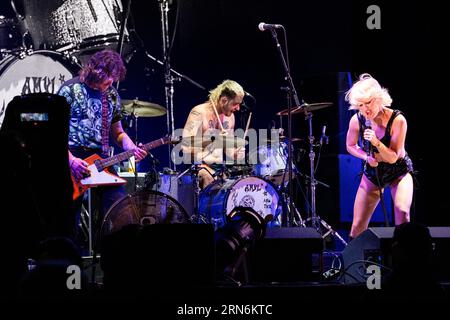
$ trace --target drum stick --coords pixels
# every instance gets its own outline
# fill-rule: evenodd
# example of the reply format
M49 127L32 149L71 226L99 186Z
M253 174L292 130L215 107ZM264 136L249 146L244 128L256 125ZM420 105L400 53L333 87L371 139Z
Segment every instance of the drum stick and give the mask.
M245 139L247 135L249 127L250 121L251 121L252 113L251 111L249 114L249 116L246 127L244 134L244 137L243 138Z
M249 125L251 120L252 114L252 112L250 112L249 115L249 117L247 121L246 127L243 138L245 140L246 137L248 133ZM237 148L238 151L241 150L243 146L239 146L241 147Z
M225 134L229 133L223 128L222 122L220 118L214 102L211 99L211 103L212 105L218 120L219 124L221 128L221 134Z

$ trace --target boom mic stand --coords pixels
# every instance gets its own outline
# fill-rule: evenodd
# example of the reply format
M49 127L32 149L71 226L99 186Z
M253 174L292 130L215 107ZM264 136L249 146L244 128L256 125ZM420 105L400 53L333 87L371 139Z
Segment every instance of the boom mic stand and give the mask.
M288 181L292 181L293 174L292 173L292 116L291 112L292 108L292 98L294 101L295 106L300 106L301 104L291 76L289 68L286 60L280 45L275 28L270 28L271 33L276 45L286 76L285 77L288 83L290 91L290 98L288 102L288 154L287 159ZM292 183L289 183L288 193L287 216L288 216L282 224L285 226L295 226L295 221L294 212L296 209L293 204L292 198L293 188ZM285 29L282 25L281 27L285 33Z

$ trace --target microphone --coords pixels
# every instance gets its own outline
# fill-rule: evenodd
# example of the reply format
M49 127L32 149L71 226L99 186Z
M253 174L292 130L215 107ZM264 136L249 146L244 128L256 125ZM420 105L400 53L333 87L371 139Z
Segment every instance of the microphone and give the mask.
M238 111L243 112L251 112L251 108L243 101L240 106L240 110Z
M370 142L371 141L364 140L365 150L368 156L371 156L372 154L372 146ZM371 120L367 119L366 118L365 125L366 129L372 129L372 125Z
M252 99L252 100L256 102L256 101L255 97L246 91L244 91L245 96L247 96Z
M326 135L326 126L325 124L322 128L322 134L320 140L320 145L322 145L324 141L326 145L327 143L328 145L328 137Z
M262 22L258 24L258 29L261 31L271 30L276 29L283 28L283 26L279 24L267 24L263 22Z
M147 153L152 162L156 165L159 165L160 163L160 161L155 157L154 156L151 152L147 151Z

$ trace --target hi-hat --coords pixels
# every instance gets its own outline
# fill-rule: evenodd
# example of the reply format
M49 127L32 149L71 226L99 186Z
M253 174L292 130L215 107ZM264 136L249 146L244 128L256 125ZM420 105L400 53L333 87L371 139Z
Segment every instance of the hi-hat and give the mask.
M124 111L128 114L133 114L139 117L155 117L165 115L167 111L166 108L154 103L133 99L135 100L122 100L122 104Z
M310 103L312 104L305 103L300 106L291 108L291 114L295 114L300 113L314 111L332 106L332 102L325 102L321 103ZM288 108L277 113L276 114L277 116L281 116L288 115Z

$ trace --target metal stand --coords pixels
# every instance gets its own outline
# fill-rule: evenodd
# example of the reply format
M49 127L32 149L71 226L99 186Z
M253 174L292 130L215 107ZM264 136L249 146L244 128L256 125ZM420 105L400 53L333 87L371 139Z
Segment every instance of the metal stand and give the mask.
M305 118L308 122L309 133L308 137L309 145L310 173L310 189L311 201L310 205L311 211L311 216L307 220L311 225L311 227L315 228L322 236L324 238L330 234L331 234L337 238L346 246L347 242L327 223L317 215L316 208L316 186L318 183L315 177L315 154L314 150L315 142L315 138L312 132L312 113L308 111L307 105L304 106ZM323 232L322 227L324 227L327 231Z
M91 189L90 187L87 191L87 195L88 207L87 211L88 219L88 246L89 254L92 255L94 254L93 245L92 226L92 212Z
M172 76L170 64L170 50L169 27L168 21L169 1L167 0L159 0L159 5L161 13L161 27L162 31L163 51L164 70L165 82L165 97L166 107L168 111L166 115L167 115L167 123L168 135L173 136L175 131L174 126L173 102L174 92L174 81L179 79ZM170 144L168 149L169 153L169 160L171 157L172 147ZM172 162L173 166L172 170L176 170L176 165Z
M282 183L279 189L279 193L282 195L283 202L286 206L287 213L288 217L293 217L293 219L290 223L291 226L299 226L306 227L305 222L302 217L300 213L295 205L295 201L290 196L294 193L291 191L293 179L286 181L286 174L288 163L286 163L282 178ZM279 150L284 156L284 151L281 142L279 146ZM289 184L289 192L286 192L286 188ZM292 162L291 165L292 167Z
M309 154L310 162L310 173L311 177L310 181L311 195L311 217L307 219L307 222L311 222L311 225L324 237L330 233L338 238L342 242L347 245L344 239L336 232L323 220L316 214L316 205L315 190L317 182L316 181L314 175L315 166L314 137L312 133L312 114L308 110L307 105L302 99L301 103L291 77L289 67L284 55L277 37L276 29L271 27L270 31L275 42L283 66L285 71L285 79L287 80L289 88L288 115L288 155L287 159L288 177L288 181L292 181L292 111L292 99L296 107L303 107L309 127L309 136L310 150ZM295 207L292 200L292 184L289 184L288 201L288 215L287 226L295 226L294 213ZM324 235L321 226L325 227L327 231ZM281 27L285 33L285 29L282 25Z
M132 122L134 119L135 127L135 140L134 142L137 147L138 143L138 116L134 113L134 109L132 113L131 112ZM137 163L133 155L134 161L134 169L133 167L134 173L134 192L136 192L138 188L138 176Z
M187 169L177 176L177 179L181 178L184 175L188 172L190 172L193 178L192 180L194 193L194 207L193 214L191 218L191 222L202 223L207 223L206 218L199 214L199 199L200 189L198 172L202 169L205 169L200 167L199 168L199 164L193 164L192 166Z
M288 112L288 150L287 163L288 181L292 181L292 116L291 112L292 108L292 98L294 101L295 106L300 106L301 104L291 76L288 64L283 53L279 42L277 36L276 29L270 29L273 38L276 44L277 49L285 72L286 73L285 78L287 80L289 87ZM293 199L292 195L293 191L292 188L292 184L289 184L288 191L287 218L283 224L286 226L294 226L296 225L294 216L294 212L297 212L292 200ZM285 30L283 26L283 32Z

